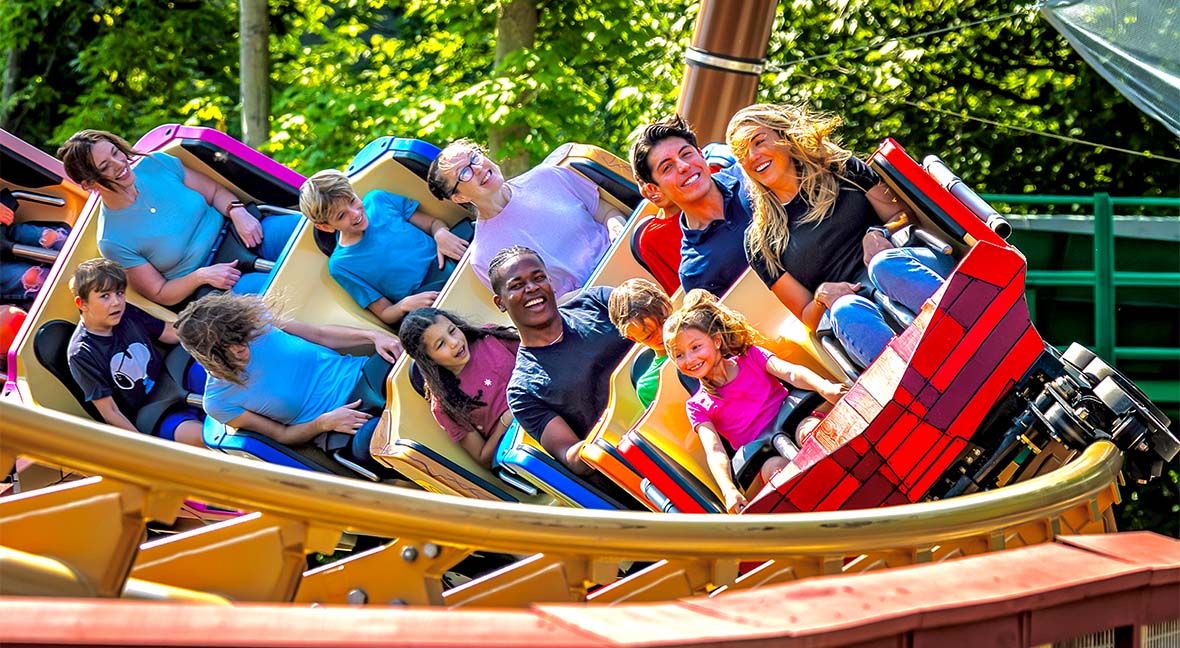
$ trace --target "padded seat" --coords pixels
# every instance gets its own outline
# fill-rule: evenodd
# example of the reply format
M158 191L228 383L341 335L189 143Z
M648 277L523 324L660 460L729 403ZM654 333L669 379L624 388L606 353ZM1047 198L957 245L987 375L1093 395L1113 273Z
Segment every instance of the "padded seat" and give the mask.
M77 324L62 320L51 320L40 327L34 335L34 353L39 363L61 383L94 420L103 421L102 416L93 404L85 400L85 396L71 374L68 364L68 351L69 343Z
M570 506L602 510L622 510L627 508L616 499L584 481L553 457L541 446L539 441L526 432L518 423L514 422L502 437L493 463L496 467L524 480Z
M295 447L288 447L260 433L248 430L233 429L207 415L202 432L203 441L210 449L245 458L255 459L285 467L350 477L354 477L358 475L333 459L326 452L311 444Z
M176 346L166 353L163 360L163 370L147 400L133 418L135 428L146 435L153 435L158 425L168 413L187 404L190 394L184 387L184 377L192 358L181 346ZM104 421L96 407L88 401L69 370L68 359L69 342L78 324L61 320L52 320L42 325L34 335L34 352L39 362L64 385L88 414L98 422Z

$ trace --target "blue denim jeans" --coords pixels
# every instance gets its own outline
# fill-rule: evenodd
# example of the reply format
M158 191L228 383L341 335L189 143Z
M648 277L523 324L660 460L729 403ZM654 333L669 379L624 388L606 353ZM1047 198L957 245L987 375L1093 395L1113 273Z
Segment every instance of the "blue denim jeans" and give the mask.
M0 298L5 303L16 303L30 301L35 298L48 274L48 267L22 260L6 258L0 265ZM5 236L14 243L56 250L61 249L69 233L69 227L47 227L30 223L20 223L6 227ZM48 245L42 245L42 236L47 231L53 231L57 239Z
M886 295L917 313L923 304L941 285L944 279L954 268L957 262L953 257L938 254L926 248L902 247L884 251L875 256L868 267L868 275L873 284ZM836 300L829 314L833 332L854 360L866 367L882 352L894 335L879 306L874 302L858 295L846 295Z

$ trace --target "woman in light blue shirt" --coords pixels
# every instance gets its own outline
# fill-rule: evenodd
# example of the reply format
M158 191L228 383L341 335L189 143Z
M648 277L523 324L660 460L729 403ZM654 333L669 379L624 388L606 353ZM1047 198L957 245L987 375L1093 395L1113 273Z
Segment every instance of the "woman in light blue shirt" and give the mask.
M265 283L266 273L243 273L234 262L208 265L225 219L229 219L248 248L258 246L261 258L276 260L298 223L298 216L271 216L258 222L232 192L204 174L184 167L178 159L165 153L140 154L123 139L106 131L84 130L73 135L58 151L68 176L85 189L98 193L102 201L98 234L101 254L125 267L131 287L156 303L171 305L179 303L204 285L246 293L258 292Z

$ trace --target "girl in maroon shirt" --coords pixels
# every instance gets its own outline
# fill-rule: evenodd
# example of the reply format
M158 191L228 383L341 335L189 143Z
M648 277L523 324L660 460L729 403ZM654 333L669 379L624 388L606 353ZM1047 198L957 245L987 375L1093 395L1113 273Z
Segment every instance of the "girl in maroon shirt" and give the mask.
M449 312L433 308L421 308L408 313L400 325L399 336L408 355L414 359L425 382L433 416L450 437L481 465L490 467L500 438L513 419L508 407L505 390L513 371L519 338L514 328L499 326L478 327Z

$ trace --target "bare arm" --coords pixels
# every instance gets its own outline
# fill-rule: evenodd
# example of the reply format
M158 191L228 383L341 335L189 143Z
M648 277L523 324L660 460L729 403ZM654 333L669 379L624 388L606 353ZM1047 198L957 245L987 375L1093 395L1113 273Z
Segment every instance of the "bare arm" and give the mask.
M835 403L844 392L843 386L825 379L809 369L783 360L772 355L768 360L766 367L767 372L795 387L813 390L823 396L828 402Z
M610 240L615 241L624 230L626 225L627 215L614 206L611 202L600 197L598 208L594 216L595 221L607 227L610 236Z
M217 212L230 219L241 236L247 247L254 247L262 242L262 229L257 219L242 206L232 205L238 200L237 196L208 176L198 171L186 168L184 182L186 186L201 194L207 204L211 205Z
M325 432L333 431L352 434L372 417L368 414L354 409L362 403L358 400L325 413L308 422L288 426L269 418L248 410L228 422L233 427L255 431L268 437L284 445L292 446L308 442Z
M592 471L588 465L581 461L578 455L583 442L562 417L556 416L547 423L540 437L542 447L573 472L580 475L590 475Z
M731 477L732 472L730 459L724 448L721 439L711 423L702 423L697 425L696 430L706 454L707 462L710 472L721 489L726 508L731 513L739 512L747 503L746 499Z
M159 341L170 345L174 345L179 343L179 339L173 322L165 322L164 329L158 339Z
M478 434L468 433L460 442L460 446L475 460L485 468L490 468L500 441L508 427L501 422L497 422L496 428L486 440Z
M911 217L907 205L898 199L884 182L879 182L868 190L865 195L876 214L887 227L893 225L890 229L891 233L906 222Z
M406 297L395 304L389 299L382 297L368 306L368 310L373 313L383 322L392 326L399 324L403 317L410 312L418 308L430 307L438 297L438 291L428 291Z
M396 361L401 352L400 342L391 335L382 331L358 329L350 327L331 325L314 325L294 320L290 320L281 324L282 330L311 342L337 350L343 350L359 346L372 345L381 356L391 363Z
M132 422L123 414L115 403L112 396L105 397L93 400L92 402L106 423L115 427L134 432L138 431Z
M836 282L826 282L820 285L814 295L788 273L784 273L770 288L782 304L788 308L809 330L816 331L824 313L840 297L847 294L855 294L860 288L860 283Z
M176 304L186 298L203 285L208 284L221 289L229 289L236 283L241 274L236 268L236 262L200 268L187 275L168 280L150 263L145 263L126 269L129 285L149 300L167 306Z

